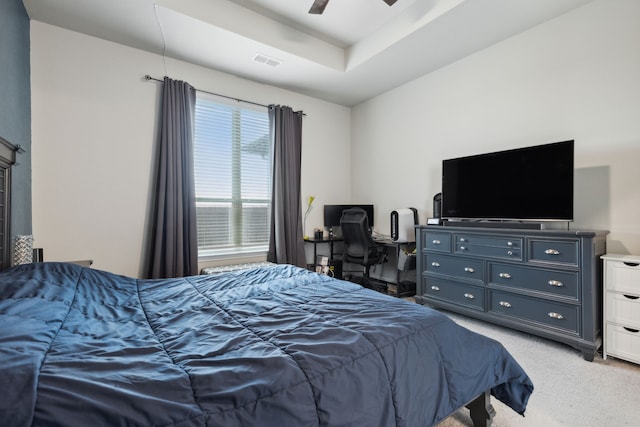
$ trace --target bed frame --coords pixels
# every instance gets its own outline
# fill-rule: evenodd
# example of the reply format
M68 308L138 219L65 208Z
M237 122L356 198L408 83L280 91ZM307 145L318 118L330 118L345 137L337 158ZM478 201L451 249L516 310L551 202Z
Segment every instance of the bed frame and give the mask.
M11 166L15 164L16 160L16 153L20 151L20 147L12 144L0 136L0 217L2 224L0 227L0 271L11 267L11 230L10 226L11 222Z
M490 390L489 389L464 406L470 410L470 416L473 422L474 427L491 427L493 419L496 413L490 402Z

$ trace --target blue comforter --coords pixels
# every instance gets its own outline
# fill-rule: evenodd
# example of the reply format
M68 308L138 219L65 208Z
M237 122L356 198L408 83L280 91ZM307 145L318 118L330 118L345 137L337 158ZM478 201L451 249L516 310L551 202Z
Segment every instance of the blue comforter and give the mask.
M153 426L427 426L435 424L489 388L493 395L523 415L533 385L524 371L498 342L468 331L434 310L288 265L214 275L162 280L140 280L64 263L45 263L20 266L0 274L0 420L0 426L59 425L98 426L136 425Z

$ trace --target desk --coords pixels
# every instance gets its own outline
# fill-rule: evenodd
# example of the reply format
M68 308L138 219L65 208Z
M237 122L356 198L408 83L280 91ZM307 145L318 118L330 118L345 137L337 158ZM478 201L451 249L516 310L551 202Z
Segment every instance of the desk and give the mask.
M317 262L317 244L329 244L330 251L329 258L331 261L334 257L334 242L343 242L344 240L340 237L339 237L316 239L312 237L305 237L303 242L313 244L314 249L313 250L314 255L313 258L313 263Z
M395 291L390 293L400 296L407 296L414 295L416 286L415 263L416 258L414 254L408 256L404 255L404 251L411 253L415 248L415 243L402 243L394 241L388 238L378 238L373 240L379 245L389 249L395 256L395 262L385 263L379 265L383 266L387 265L394 270L391 278L385 278L383 272L377 276L374 272L373 279L396 287ZM334 243L339 242L344 242L343 238L339 237L316 239L312 237L306 237L304 240L305 244L313 244L313 262L308 267L315 267L317 260L317 245L327 244L329 247L329 258L330 262L335 260L334 255ZM342 266L340 266L340 273L337 278L341 278L342 270Z
M311 264L307 264L308 269L314 270L318 262L317 247L320 244L328 244L329 246L328 264L334 276L339 279L342 279L342 260L334 260L334 243L344 241L341 237L337 237L317 239L310 237L304 237L304 244L313 244L313 259Z
M389 293L399 296L411 296L415 294L416 284L416 256L413 252L416 247L415 242L397 242L387 238L382 239L378 238L375 242L392 250L395 254L395 265L392 263L386 264L395 269L392 274L393 278L389 279L383 278L384 271L376 277L375 271L371 277L385 282L396 287L395 292L392 289Z

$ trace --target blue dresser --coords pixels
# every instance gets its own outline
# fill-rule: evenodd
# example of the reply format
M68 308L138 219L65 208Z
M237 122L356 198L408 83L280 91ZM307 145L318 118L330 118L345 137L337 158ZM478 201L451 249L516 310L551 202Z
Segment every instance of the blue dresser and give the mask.
M416 302L470 316L568 344L581 351L584 358L591 361L601 344L602 304L602 262L599 257L605 253L607 231L496 229L491 228L443 226L418 226L416 235L418 252Z

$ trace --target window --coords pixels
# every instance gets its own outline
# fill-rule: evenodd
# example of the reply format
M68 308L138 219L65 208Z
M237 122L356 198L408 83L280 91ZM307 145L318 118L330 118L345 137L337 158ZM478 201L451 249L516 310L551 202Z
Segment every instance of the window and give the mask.
M206 94L198 93L196 102L194 144L194 159L199 257L267 252L270 228L272 162L272 146L270 139L268 110L261 107L245 107L220 101Z

